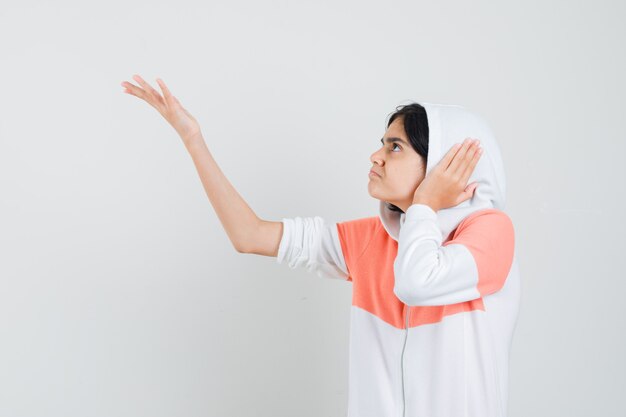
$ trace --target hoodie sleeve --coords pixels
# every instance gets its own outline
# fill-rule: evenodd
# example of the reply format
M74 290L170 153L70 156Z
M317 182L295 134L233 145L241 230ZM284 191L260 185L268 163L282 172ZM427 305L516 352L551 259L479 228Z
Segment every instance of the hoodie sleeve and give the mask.
M325 278L349 280L349 275L343 255L338 235L336 223L326 223L322 217L307 217L283 218L283 231L276 259L278 263L285 263L291 268L303 268L321 278Z
M452 238L442 245L442 234L437 222L437 214L429 206L421 204L413 204L406 210L405 221L399 231L398 251L394 264L394 292L398 298L406 304L412 306L448 305L476 299L494 293L502 288L512 265L514 253L514 231L512 221L504 212L496 209L486 209L473 213L462 221L453 234Z

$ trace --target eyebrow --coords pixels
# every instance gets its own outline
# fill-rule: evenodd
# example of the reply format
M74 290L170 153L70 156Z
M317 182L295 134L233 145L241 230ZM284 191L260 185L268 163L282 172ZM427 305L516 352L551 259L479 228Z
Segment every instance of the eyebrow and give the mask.
M396 137L390 137L386 139L386 142L389 143L399 142L407 146L408 146L408 143L404 140L400 138ZM384 141L384 137L380 139L381 143L382 144L384 145L383 139Z

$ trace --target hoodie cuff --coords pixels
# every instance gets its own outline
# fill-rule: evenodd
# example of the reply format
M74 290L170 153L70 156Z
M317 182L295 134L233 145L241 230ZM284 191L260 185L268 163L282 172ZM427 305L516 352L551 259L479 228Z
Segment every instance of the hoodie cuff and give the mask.
M437 220L437 215L435 211L429 206L424 204L411 204L405 213L405 221L413 221L420 220L424 219Z
M276 258L276 262L280 264L284 261L288 254L288 251L291 245L292 232L292 228L294 227L295 220L291 218L282 218L283 226L283 231L280 242Z

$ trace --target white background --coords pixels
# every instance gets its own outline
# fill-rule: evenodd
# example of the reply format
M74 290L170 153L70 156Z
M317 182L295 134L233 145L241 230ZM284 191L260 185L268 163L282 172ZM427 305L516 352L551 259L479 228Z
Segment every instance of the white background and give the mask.
M507 174L507 212L514 222L522 281L522 306L511 352L509 416L623 416L626 376L624 240L624 124L626 8L622 1L384 1L315 1L50 2L2 1L0 13L0 417L141 416L345 416L346 408L351 283L327 280L276 263L274 258L236 253L215 213L180 138L153 107L122 91L120 83L138 73L155 87L159 76L200 123L209 148L226 176L261 219L278 221L283 217L319 215L332 222L377 215L379 202L367 194L369 156L379 147L387 118L396 106L414 101L460 104L486 117L500 144Z

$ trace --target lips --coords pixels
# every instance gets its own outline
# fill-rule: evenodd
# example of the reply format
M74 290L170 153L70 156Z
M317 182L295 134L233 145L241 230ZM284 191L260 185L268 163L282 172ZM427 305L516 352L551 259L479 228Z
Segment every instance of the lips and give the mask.
M369 174L370 173L372 175L377 175L375 176L381 177L380 174L379 174L375 171L374 170L370 170Z

